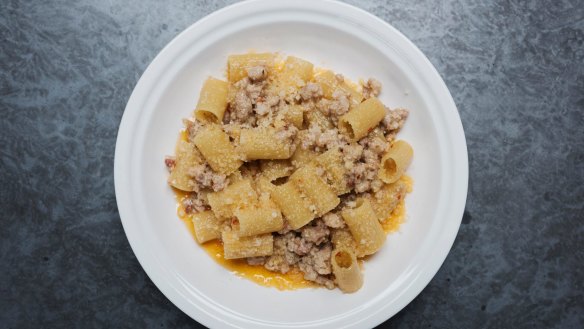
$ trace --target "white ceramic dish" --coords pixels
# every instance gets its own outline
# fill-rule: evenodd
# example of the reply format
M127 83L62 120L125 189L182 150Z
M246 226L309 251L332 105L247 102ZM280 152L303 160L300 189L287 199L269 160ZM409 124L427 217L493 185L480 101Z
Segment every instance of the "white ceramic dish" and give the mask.
M290 328L313 328L372 327L391 317L411 301L429 282L446 258L457 233L465 204L468 178L468 163L465 139L459 115L447 88L431 63L409 40L385 22L364 11L342 3L323 1L276 1L260 0L241 3L223 9L199 21L183 32L161 51L142 76L128 101L119 130L115 156L115 187L119 211L126 234L134 252L146 272L159 289L178 307L194 319L209 327ZM305 58L320 66L333 69L352 79L375 77L383 83L382 101L392 107L407 107L412 115L399 136L413 144L415 155L409 174L414 178L414 191L406 198L408 218L399 233L390 235L383 249L365 264L365 285L355 294L342 294L339 290L311 289L284 292L256 285L229 272L214 262L194 241L176 215L176 205L172 192L166 183L167 173L163 163L164 156L173 153L182 118L190 116L202 83L208 75L223 76L228 54L245 52L249 50L276 51Z

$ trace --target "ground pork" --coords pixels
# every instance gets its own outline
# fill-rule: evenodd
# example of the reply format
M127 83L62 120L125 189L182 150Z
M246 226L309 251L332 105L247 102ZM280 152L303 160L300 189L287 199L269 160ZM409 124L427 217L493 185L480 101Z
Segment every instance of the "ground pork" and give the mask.
M318 136L318 138L316 141L316 147L323 148L327 150L343 145L345 141L344 135L340 134L337 129L331 129L327 130Z
M182 205L186 214L190 214L204 211L210 209L207 199L203 193L192 193L187 197L182 200Z
M299 130L294 125L287 123L277 128L275 136L282 141L287 143L291 143L294 139Z
M251 81L259 81L264 80L267 76L267 70L265 66L261 65L257 66L254 66L246 69L247 73L248 76Z
M337 118L343 115L349 111L350 102L349 101L348 95L340 90L336 90L332 95L333 100L329 104L329 109L328 113ZM338 120L333 120L336 121Z
M290 269L290 266L296 264L301 259L296 253L289 251L287 247L291 240L295 239L296 235L292 232L290 232L284 235L279 235L275 236L274 241L274 250L272 255L267 258L264 265L265 268L271 271L283 273L287 273Z
M255 113L261 116L264 116L271 112L272 112L273 108L274 107L280 103L280 97L276 95L271 95L262 99L258 100L254 109Z
M331 279L324 275L330 275L332 272L330 260L332 249L331 244L328 243L319 248L313 247L308 255L301 258L298 264L300 269L304 274L304 279L323 285L329 289L334 289L335 286Z
M345 223L341 216L337 213L334 213L330 212L326 214L322 217L322 218L325 225L331 228L341 228L345 227Z
M226 175L217 173L212 170L207 164L201 164L189 168L188 173L194 179L196 187L195 192L203 188L212 188L215 192L223 190L228 184L228 180Z
M169 171L172 171L176 165L176 158L173 156L166 156L164 161L165 165Z
M315 124L311 124L308 129L306 133L302 135L301 144L300 144L303 149L314 149L318 151L323 150L321 149L327 150L345 145L346 139L344 135L339 133L337 129L330 129L323 132L319 126Z
M305 255L309 253L313 246L313 244L302 237L296 236L294 236L294 237L287 240L287 250L301 256Z
M370 78L363 84L362 85L363 93L363 97L366 99L373 97L377 97L380 94L382 86L380 82L376 79Z
M301 145L302 149L310 149L314 147L318 138L321 134L321 130L319 126L315 124L311 124L307 130L307 133L302 136Z
M238 90L235 95L234 101L230 109L230 116L231 120L238 122L245 122L250 115L253 107L251 100L247 94L244 90Z
M261 83L251 83L247 85L246 89L245 89L249 97L253 104L256 104L262 93L263 89L265 85L264 81L259 82Z
M300 89L299 94L302 100L307 101L312 100L316 100L322 97L323 96L323 92L322 88L320 84L312 83L307 83L305 86Z
M389 147L389 143L381 137L375 137L367 136L359 141L359 144L363 146L362 158L367 162L370 160L375 161L380 158Z
M315 220L309 225L307 225L301 229L301 236L305 241L319 245L328 240L330 235L330 231L322 220Z
M347 144L342 147L341 150L343 152L345 164L351 164L361 158L364 149L362 145L358 144L352 143L351 144ZM351 169L352 165L347 168L347 169Z
M382 138L367 136L359 141L359 144L351 144L343 147L342 149L345 156L345 160L344 165L347 170L347 179L349 186L353 187L357 193L363 193L372 190L375 192L379 190L382 184L378 181L377 176L380 160L383 154L390 144Z
M364 162L366 163L361 162L356 165L349 173L350 180L351 180L354 186L355 192L360 193L366 192L370 190L372 181L376 179L379 167L379 165L377 161Z
M403 126L407 118L408 118L409 112L407 109L399 109L391 110L388 108L386 108L386 114L382 122L383 125L387 131L385 136L388 141L390 141L394 139L396 135Z

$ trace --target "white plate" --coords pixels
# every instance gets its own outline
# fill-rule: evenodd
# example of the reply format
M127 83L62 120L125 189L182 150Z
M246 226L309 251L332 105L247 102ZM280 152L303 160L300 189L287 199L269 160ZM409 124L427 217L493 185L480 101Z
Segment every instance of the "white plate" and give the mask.
M371 327L391 317L411 301L428 283L444 261L457 234L465 204L468 178L468 161L464 134L456 107L442 79L426 57L404 36L385 22L364 11L342 3L323 1L276 1L260 0L240 3L218 11L194 24L178 36L161 51L142 76L129 99L119 130L115 156L115 184L118 207L125 231L133 250L144 269L155 284L176 306L197 321L209 327L290 328L310 328ZM384 248L365 264L363 289L353 294L342 294L339 290L307 289L284 292L260 286L232 274L214 262L193 240L175 213L176 205L172 192L166 183L167 173L163 163L164 156L173 153L182 118L190 116L203 81L209 75L224 76L227 55L249 51L278 51L307 59L319 66L330 68L352 79L375 77L383 83L382 101L392 107L405 107L411 110L411 116L399 137L409 141L415 150L414 161L408 172L414 178L414 191L406 199L408 218L399 233L390 235Z

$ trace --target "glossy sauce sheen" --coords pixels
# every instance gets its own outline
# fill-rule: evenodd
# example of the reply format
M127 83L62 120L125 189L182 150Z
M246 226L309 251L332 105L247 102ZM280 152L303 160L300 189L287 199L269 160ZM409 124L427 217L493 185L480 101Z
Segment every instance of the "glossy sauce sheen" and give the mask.
M276 288L280 290L292 290L302 288L307 288L318 287L318 285L304 279L302 272L295 268L285 274L277 273L269 271L262 266L256 266L250 265L244 260L230 260L224 259L223 246L220 240L214 240L201 245L206 252L218 263L226 269L239 276L245 278L263 286ZM398 230L400 226L405 220L406 211L404 198L399 203L395 210L391 213L388 219L381 224L386 234L394 232ZM196 244L194 227L190 215L187 215L182 208L182 200L189 194L173 188L178 203L177 210L177 214L185 224ZM401 178L408 185L408 194L412 188L412 180L407 175ZM181 134L181 138L185 138L185 134ZM362 260L360 264L362 267Z

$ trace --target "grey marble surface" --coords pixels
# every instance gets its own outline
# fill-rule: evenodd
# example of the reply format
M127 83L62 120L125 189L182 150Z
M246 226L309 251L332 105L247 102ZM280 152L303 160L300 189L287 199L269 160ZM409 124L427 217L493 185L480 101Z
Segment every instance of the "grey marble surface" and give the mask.
M381 327L388 328L584 328L584 4L582 0L545 1L473 0L417 1L396 0L391 2L350 0L352 4L372 12L402 31L426 54L444 78L458 106L467 137L470 165L469 195L463 222L451 253L431 283L411 304ZM0 9L0 328L137 328L197 328L197 324L170 303L150 281L132 253L121 226L114 195L113 158L117 129L127 100L141 73L165 44L194 21L234 1L155 1L115 0L43 1L3 0Z

